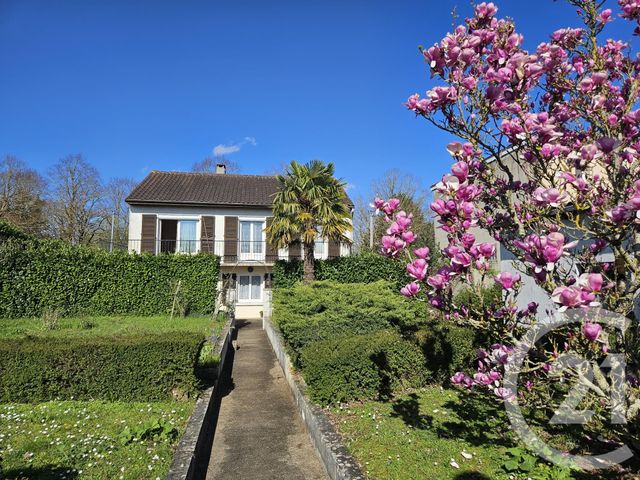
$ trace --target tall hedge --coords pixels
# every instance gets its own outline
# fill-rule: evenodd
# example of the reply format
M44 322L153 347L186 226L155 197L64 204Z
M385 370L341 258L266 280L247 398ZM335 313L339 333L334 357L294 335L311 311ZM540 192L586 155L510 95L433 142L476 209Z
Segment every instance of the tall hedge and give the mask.
M205 336L195 333L167 334L118 337L92 337L50 338L45 341L41 338L29 338L21 340L0 340L0 402L38 402L52 400L57 398L98 399L113 401L148 401L169 399L172 395L181 397L197 392L198 380L193 369Z
M73 246L58 240L26 240L14 238L0 242L0 316L10 318L40 316L45 309L56 309L63 315L83 314L90 315L130 314L149 315L166 313L171 307L176 284L180 281L180 295L184 296L190 312L207 314L213 311L219 271L219 258L208 254L188 255L168 255L130 254L126 252L108 252L85 246Z
M405 264L398 260L387 258L375 253L364 252L355 255L325 260L315 260L315 266L316 280L330 280L342 283L371 283L381 280L385 280L392 283L399 289L407 283L408 279L405 269ZM303 262L299 260L279 260L274 267L274 288L290 288L303 279Z

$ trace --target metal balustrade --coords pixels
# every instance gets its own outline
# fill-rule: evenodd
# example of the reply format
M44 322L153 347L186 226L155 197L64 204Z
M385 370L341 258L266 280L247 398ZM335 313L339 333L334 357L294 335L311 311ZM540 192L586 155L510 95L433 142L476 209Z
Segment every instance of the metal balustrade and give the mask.
M125 244L114 244L112 249L125 250L131 252L146 252L154 254L193 254L202 252L215 254L221 257L223 264L250 263L273 263L279 259L302 258L302 246L299 244L291 246L287 253L287 249L279 250L271 246L265 241L225 240L193 240L131 239ZM315 257L321 259L327 259L342 255L333 253L329 256L329 242L315 242ZM342 254L350 254L351 250L349 245L341 245Z

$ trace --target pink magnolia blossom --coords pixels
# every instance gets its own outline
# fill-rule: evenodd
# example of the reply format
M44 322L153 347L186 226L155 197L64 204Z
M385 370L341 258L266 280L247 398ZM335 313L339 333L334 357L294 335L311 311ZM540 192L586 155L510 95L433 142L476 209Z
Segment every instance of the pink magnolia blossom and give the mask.
M438 273L438 274L428 277L427 282L430 286L437 290L441 290L442 289L449 283L448 279L445 275Z
M420 290L420 286L417 282L413 282L408 284L400 290L401 294L405 296L406 297L413 297L417 295Z
M574 286L559 286L552 292L552 300L556 303L560 305L559 311L563 311L569 308L573 308L581 306L590 305L596 306L595 297L592 292L586 291Z
M595 293L602 291L604 280L601 274L597 273L584 273L578 279L577 283L581 288L589 291Z
M506 290L511 290L520 282L521 278L520 274L518 273L513 274L509 272L500 272L495 278L496 283L500 285Z
M582 332L585 337L588 341L595 342L602 331L602 326L597 323L590 323L588 322L583 324L582 328Z
M558 189L554 188L545 189L539 186L534 192L533 197L537 205L548 205L554 207L558 207L565 203L569 202L569 196L564 192L560 192Z
M502 387L494 388L494 392L498 398L508 402L512 401L516 398L512 390L507 388Z
M408 274L415 279L420 281L425 279L427 275L427 271L428 265L425 259L419 258L407 265L406 269Z
M400 205L400 200L396 198L392 198L387 202L383 205L383 209L384 213L388 215L392 215L397 209Z
M451 170L453 174L460 182L464 182L467 178L469 173L469 167L467 163L462 161L456 163L452 166Z

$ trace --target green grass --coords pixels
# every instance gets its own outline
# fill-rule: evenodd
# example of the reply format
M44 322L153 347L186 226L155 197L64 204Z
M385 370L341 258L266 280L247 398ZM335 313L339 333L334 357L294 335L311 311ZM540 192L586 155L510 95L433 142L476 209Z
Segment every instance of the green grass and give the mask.
M176 318L172 320L167 316L139 317L119 316L115 317L77 317L61 318L55 322L53 328L46 326L44 321L40 318L18 319L0 319L0 338L15 339L24 338L28 336L46 338L61 338L85 336L123 336L139 334L149 334L171 332L201 332L207 336L220 331L226 320L221 317L212 321L211 316Z
M383 480L427 479L450 480L605 480L634 478L640 469L637 460L621 469L587 473L548 464L518 443L504 409L495 399L483 395L432 386L387 402L369 401L331 409L329 413L347 448L358 461L368 478ZM552 443L561 450L571 450L574 438L567 432L555 433ZM531 462L531 471L520 467L509 472L504 469L514 457L514 452L523 461ZM541 434L539 426L531 426ZM458 467L452 465L452 460Z
M54 401L34 405L20 404L0 404L0 454L3 470L1 477L9 479L44 479L83 478L99 480L124 479L149 479L164 478L170 465L174 447L183 433L187 420L193 409L195 402L128 403L89 401ZM145 430L150 438L142 439L135 437L142 435Z
M78 401L69 400L30 404L0 404L0 478L15 479L62 479L83 478L99 480L124 479L149 479L164 478L170 465L175 446L183 434L187 419L193 410L196 401L172 401L148 403L124 402ZM168 319L168 316L144 317L81 317L54 319L52 329L41 319L0 319L0 338L15 339L34 337L40 339L94 336L109 337L174 332L201 332L205 335L219 334L226 320L224 315L212 320L210 316ZM213 367L218 361L211 345L207 344L200 354L200 366Z
M430 387L417 393L401 397L392 402L368 402L330 410L334 421L348 449L361 464L369 478L406 480L412 478L438 479L442 480L507 478L502 475L501 466L506 450L512 444L501 427L502 420L487 410L484 418L475 419L467 403L462 403L459 392L452 390L443 390L439 387ZM464 458L462 452L473 455L471 459ZM458 464L459 469L450 465L452 459Z

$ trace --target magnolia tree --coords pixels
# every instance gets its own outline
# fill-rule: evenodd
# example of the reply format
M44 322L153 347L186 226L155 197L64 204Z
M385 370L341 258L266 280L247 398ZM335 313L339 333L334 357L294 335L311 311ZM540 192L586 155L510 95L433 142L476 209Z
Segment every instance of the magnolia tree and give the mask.
M516 257L518 268L547 292L560 310L605 308L630 320L625 336L608 330L595 320L557 330L528 357L521 379L525 388L518 389L518 401L547 405L554 391L541 387L555 374L555 384L571 384L571 372L554 373L553 363L563 352L574 351L589 360L596 373L586 405L594 406L601 420L613 397L607 394L610 385L599 366L612 349L627 353L626 416L637 419L639 403L637 386L638 320L632 313L640 291L640 109L640 56L634 56L628 43L601 38L609 21L630 21L635 35L640 35L640 0L619 0L619 14L593 0L571 0L585 27L557 30L532 53L522 48L523 38L511 20L496 18L498 8L490 2L477 5L473 15L438 43L421 51L433 76L442 83L424 95L411 95L406 104L411 111L462 140L446 147L453 158L451 170L435 187L436 199L431 205L440 228L447 234L448 246L442 250L445 264L436 274L428 276L429 249L412 249L411 215L399 210L397 199L375 200L376 207L384 212L390 225L380 245L384 256L408 255L407 273L413 280L401 291L405 296L425 299L449 320L479 328L487 341L487 348L480 350L474 371L456 373L451 382L473 389L489 389L502 399L513 402L515 393L501 382L516 341L525 329L543 317L536 303L518 307L515 300L523 281L520 273L494 271L495 243L478 243L473 233L482 228ZM503 304L469 306L455 304L453 292L463 285L485 286L495 282L503 288ZM589 381L578 368L572 373Z

